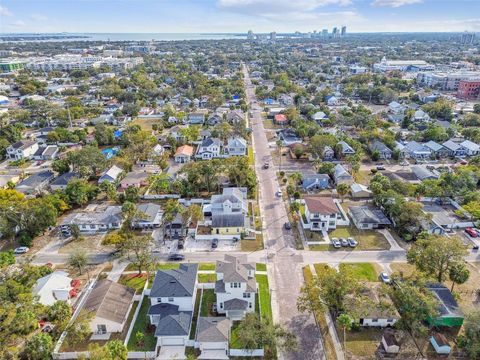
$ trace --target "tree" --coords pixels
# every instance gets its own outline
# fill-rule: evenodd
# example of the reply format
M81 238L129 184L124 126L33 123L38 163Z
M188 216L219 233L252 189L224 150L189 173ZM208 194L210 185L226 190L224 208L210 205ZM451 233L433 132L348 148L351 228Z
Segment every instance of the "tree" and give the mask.
M135 186L131 185L125 189L124 196L124 200L133 203L137 203L140 197L139 190L139 188Z
M26 343L22 354L25 359L32 360L47 360L52 359L50 355L53 350L53 343L52 339L50 335L46 333L38 333L29 338Z
M9 250L11 251L6 251L0 252L0 269L13 264L16 262L16 259L14 254L13 251Z
M418 270L429 276L435 277L438 282L443 282L452 267L460 262L462 262L467 253L462 240L458 236L449 237L438 235L429 235L417 240L407 252L407 259L410 264L414 264Z
M467 354L470 359L480 359L480 310L476 309L467 313L465 317L463 326L464 332L459 338L459 345Z
M469 269L467 268L466 263L459 262L452 265L449 270L449 278L452 283L451 292L453 292L454 286L455 284L459 284L459 285L463 284L469 279L470 273Z
M100 146L110 145L114 143L115 138L114 136L114 132L112 128L107 126L104 124L97 124L95 127L95 139Z
M88 338L91 334L90 322L94 314L88 310L82 309L77 317L74 322L73 322L66 328L67 334L65 339L66 343L70 345L74 345L82 342Z
M476 114L480 114L480 104L475 104L473 108L474 109L474 113Z
M55 325L55 333L60 334L66 327L71 317L72 312L69 304L63 301L57 301L48 308L47 312L48 316L48 320Z
M85 180L81 179L71 179L68 183L65 189L65 194L67 197L69 204L72 205L83 206L96 197L98 189L95 185L92 185Z
M80 239L81 235L81 233L78 225L76 224L71 224L70 227L70 232L72 236L73 239L76 240Z
M153 260L151 252L151 248L153 245L153 240L152 236L147 235L143 236L136 236L131 233L131 236L127 236L124 242L118 244L118 248L120 252L122 258L131 262L134 267L138 269L138 274L141 275L142 271L146 270Z
M243 321L239 325L237 329L237 341L240 347L245 349L250 350L266 347L269 352L273 352L277 348L290 351L294 351L298 346L296 337L278 324L274 324L267 318L261 318L257 313L248 313Z
M347 193L348 195L349 189L350 189L348 184L344 183L341 183L337 185L336 190L340 197L341 197L343 203L344 199L344 197Z
M108 163L105 157L101 151L97 148L93 146L87 146L79 150L70 152L67 155L67 159L69 163L72 167L72 170L80 172L83 176L95 176L100 172L106 169Z
M70 166L68 160L64 159L57 159L53 161L52 166L52 170L59 173L59 174L63 174L69 172L70 170Z
M80 250L71 254L69 257L67 261L68 266L72 268L77 270L81 275L88 263L88 258L86 252L82 250Z
M128 351L126 347L121 341L117 340L111 340L106 343L105 346L109 353L112 360L127 360L128 356Z
M113 201L117 201L117 192L114 184L110 182L106 181L105 181L100 184L100 188L104 193L105 191L108 200Z
M350 331L352 327L353 323L353 319L347 313L343 313L339 315L339 316L336 320L339 326L342 328L343 332L344 351L346 351L346 330Z

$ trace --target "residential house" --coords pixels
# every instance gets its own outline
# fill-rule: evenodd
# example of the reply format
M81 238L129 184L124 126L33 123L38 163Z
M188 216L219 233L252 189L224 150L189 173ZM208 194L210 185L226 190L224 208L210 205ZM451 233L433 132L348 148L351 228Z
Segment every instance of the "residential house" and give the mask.
M37 151L33 154L32 158L35 160L42 160L40 161L52 160L56 158L58 154L59 150L58 146L56 145L47 145L49 146L45 146L39 147Z
M241 122L245 120L245 114L240 110L238 108L227 113L226 118L227 121L232 124L236 124Z
M373 195L372 196L372 191L368 189L368 187L362 184L356 183L354 183L350 185L350 192L353 199L371 198Z
M323 160L326 161L330 161L334 159L335 153L333 149L330 146L326 145L323 150Z
M323 111L319 111L312 115L312 120L316 122L320 125L322 125L323 121L328 120L328 116Z
M349 207L348 212L349 215L355 225L359 230L370 229L381 229L387 226L391 225L391 221L386 217L382 210L365 205L361 206L353 206Z
M463 157L467 156L468 151L469 150L460 143L457 143L451 140L448 140L442 144L444 148L446 148L448 152L448 155L452 157Z
M70 278L66 272L57 270L49 274L38 279L32 289L33 296L38 298L38 302L46 306L51 306L57 301L68 301L70 298L72 288L72 278Z
M326 174L317 174L313 175L306 175L303 177L302 184L302 188L304 191L308 191L321 190L328 188L329 186L330 177Z
M217 138L207 138L201 142L201 144L197 147L196 158L206 160L214 158L219 158L221 154L222 144L221 140Z
M219 114L218 113L214 113L208 117L207 122L206 120L207 125L213 126L218 124L222 122L223 121L223 117Z
M337 164L335 167L334 172L334 180L337 185L342 183L346 183L350 185L354 182L353 178L348 172L341 164Z
M224 260L217 261L215 270L216 274L215 292L216 296L217 310L218 314L225 314L226 317L232 320L240 320L244 318L246 314L255 312L255 298L257 291L257 284L255 278L255 264L247 262L246 256L239 256L225 255Z
M4 175L0 174L0 189L6 189L10 187L9 185L15 184L20 180L20 176L18 175L12 174Z
M169 136L176 140L174 141L179 141L183 139L184 137L182 130L186 128L186 126L185 126L176 125L171 128L170 129Z
M134 171L127 173L125 177L121 180L119 184L120 190L125 191L128 187L132 186L138 188L143 187L148 185L148 180L147 180L149 175L147 172L137 171Z
M437 143L437 142L431 140L423 144L426 147L431 150L431 156L435 158L441 158L445 157L449 155L449 150L442 145Z
M194 149L192 146L188 145L185 145L178 147L175 153L174 158L175 162L178 163L187 163L191 161L193 157Z
M184 223L180 212L176 213L174 218L169 222L165 224L164 229L165 227L165 237L167 237L171 239L172 240L176 239L178 240L182 239L187 235L188 231L188 227L184 226Z
M283 126L288 124L288 120L286 116L287 115L281 114L278 114L274 115L273 123L277 125L281 125Z
M50 187L52 191L59 190L65 190L67 186L70 181L76 179L80 179L80 174L75 172L69 172L62 174L56 178L50 183Z
M328 106L334 106L338 105L339 101L338 98L333 95L330 95L325 97L325 100Z
M41 193L45 191L50 183L54 178L54 173L50 170L46 170L33 174L27 178L16 185L15 190L22 193L26 195L32 195Z
M438 308L439 315L434 318L431 318L427 320L431 326L440 327L458 327L462 326L464 319L463 314L455 298L451 292L447 287L442 284L429 284L425 286L434 296L434 297L438 302Z
M395 101L393 101L388 104L388 112L389 110L388 118L390 121L395 123L402 122L404 119L407 108L406 106L399 103Z
M131 227L135 229L150 229L159 228L161 224L162 220L162 214L160 205L151 203L143 203L137 205L137 212L132 221Z
M440 174L435 170L430 170L423 166L417 165L415 165L411 167L412 171L417 178L417 179L421 181L426 180L434 180L439 178Z
M6 154L7 158L14 160L28 159L32 158L37 151L39 147L38 143L36 141L24 140L20 140L8 146L6 150Z
M430 121L431 119L429 115L424 111L421 109L417 109L412 116L411 121L414 123L425 123Z
M93 314L93 318L90 322L90 329L93 334L91 339L108 340L112 333L119 333L123 331L126 322L133 303L133 299L135 294L135 290L126 286L107 279L103 279L96 282L93 288L87 297L83 307L88 312Z
M155 335L157 338L157 347L176 346L184 346L189 338L190 331L196 296L197 288L197 280L198 264L180 264L179 269L162 270L158 270L152 285L149 296L150 306L148 313L150 323L155 326Z
M345 141L341 141L337 143L342 146L341 152L343 156L351 155L355 154L355 150L347 143Z
M60 226L62 233L69 236L71 232L70 226L74 225L78 226L80 232L93 233L107 231L120 228L123 221L121 206L114 206L102 204L103 205L90 204L83 210L67 215L63 220Z
M423 144L419 143L415 141L411 141L405 144L396 142L396 149L400 152L400 156L404 158L410 158L418 160L421 159L426 159L430 158L432 153L430 149Z
M247 142L244 138L237 136L234 137L229 137L227 140L227 144L225 148L224 149L225 153L229 155L230 156L246 156L248 147Z
M370 145L370 149L371 153L378 152L379 156L379 159L386 160L391 159L392 157L393 151L387 147L384 143L378 140L374 140Z
M193 112L189 114L188 115L188 122L191 124L204 124L205 118L205 113L203 112Z
M198 359L209 359L228 360L229 358L228 354L230 334L232 324L231 320L225 317L200 317L198 319L196 336L195 340L201 353Z
M469 156L475 156L480 154L480 145L477 144L469 140L466 140L460 143L460 145L464 148L466 149L466 155Z
M333 230L336 229L337 225L348 225L349 223L348 219L345 219L340 209L340 205L330 197L305 197L304 199L305 203L304 214L302 214L302 224L305 229L309 229L313 231Z
M284 129L278 132L278 137L282 140L284 145L287 146L298 143L302 143L302 139L299 137L297 135L293 129Z
M114 183L118 180L123 170L115 165L113 165L113 166L103 173L101 177L99 178L98 183L98 184L102 184L104 182Z

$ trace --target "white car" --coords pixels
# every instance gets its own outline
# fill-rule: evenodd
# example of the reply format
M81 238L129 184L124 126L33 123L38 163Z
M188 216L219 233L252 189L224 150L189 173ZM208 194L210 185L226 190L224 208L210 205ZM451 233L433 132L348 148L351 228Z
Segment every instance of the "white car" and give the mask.
M383 273L380 273L380 278L382 282L386 284L390 284L391 283L391 279L389 275L385 272L381 272Z
M23 246L21 247L17 247L19 248L14 249L14 253L17 254L23 254L29 251L29 247Z

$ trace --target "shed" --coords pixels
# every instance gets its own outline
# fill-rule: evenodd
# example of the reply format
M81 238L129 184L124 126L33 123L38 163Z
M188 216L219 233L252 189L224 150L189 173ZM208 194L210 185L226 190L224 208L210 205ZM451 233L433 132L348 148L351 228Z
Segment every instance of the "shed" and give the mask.
M395 354L399 352L399 344L396 338L394 333L391 331L385 331L382 336L381 343L386 353L393 354Z
M436 333L430 338L430 342L435 350L437 354L442 354L446 355L450 353L451 352L451 348L446 338L441 334L440 333Z

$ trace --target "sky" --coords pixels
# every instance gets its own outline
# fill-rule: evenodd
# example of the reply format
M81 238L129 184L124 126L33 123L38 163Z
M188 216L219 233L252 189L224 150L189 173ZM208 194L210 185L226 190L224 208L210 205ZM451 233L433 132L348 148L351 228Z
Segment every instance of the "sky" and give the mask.
M266 32L305 32L346 25L349 32L439 32L480 31L480 0L0 0L0 33L53 32L151 33L187 33L238 32L245 33L249 30L259 33Z

